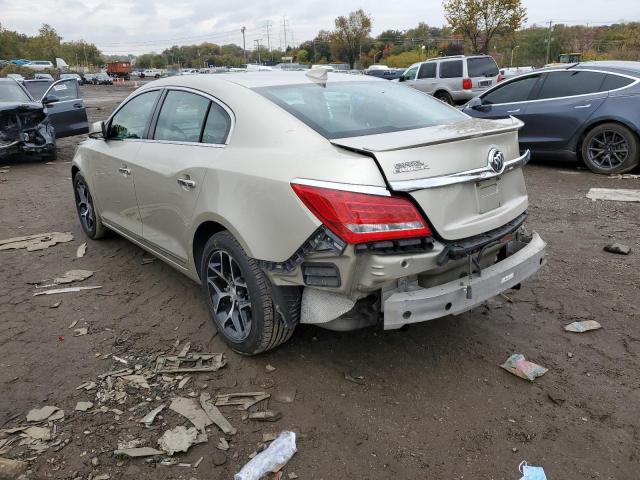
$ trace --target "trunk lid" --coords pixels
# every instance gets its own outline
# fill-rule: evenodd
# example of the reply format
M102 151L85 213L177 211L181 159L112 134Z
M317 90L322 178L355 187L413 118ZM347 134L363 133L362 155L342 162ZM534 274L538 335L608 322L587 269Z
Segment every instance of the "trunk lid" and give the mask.
M331 140L334 145L374 156L392 190L407 192L421 208L439 235L446 240L455 240L475 236L502 226L524 212L529 204L521 168L507 169L498 176L491 170L486 178L460 182L460 173L488 168L490 151L500 150L506 163L520 156L517 133L522 124L518 119L511 118L502 120L469 119L459 123L397 132Z

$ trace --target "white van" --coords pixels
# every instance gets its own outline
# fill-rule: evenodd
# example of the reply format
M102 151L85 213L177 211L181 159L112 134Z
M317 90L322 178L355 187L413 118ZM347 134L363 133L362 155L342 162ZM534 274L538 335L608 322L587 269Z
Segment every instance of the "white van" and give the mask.
M53 63L50 61L30 61L30 62L24 65L24 67L35 70L40 70L53 69L54 67Z

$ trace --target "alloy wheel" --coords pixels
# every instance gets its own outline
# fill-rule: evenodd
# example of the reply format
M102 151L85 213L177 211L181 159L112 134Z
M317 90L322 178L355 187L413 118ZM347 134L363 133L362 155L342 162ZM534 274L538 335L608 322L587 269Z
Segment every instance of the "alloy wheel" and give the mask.
M216 250L211 255L207 264L206 281L215 319L219 326L223 329L226 336L236 342L241 342L247 338L251 330L252 312L248 288L239 266L235 259L227 252L223 250Z
M91 195L85 183L81 178L76 183L75 194L77 206L81 222L87 231L91 232L95 227L95 213Z
M611 130L605 130L594 136L589 142L587 154L591 162L601 168L607 170L613 169L623 164L629 155L629 146L627 140L618 132Z

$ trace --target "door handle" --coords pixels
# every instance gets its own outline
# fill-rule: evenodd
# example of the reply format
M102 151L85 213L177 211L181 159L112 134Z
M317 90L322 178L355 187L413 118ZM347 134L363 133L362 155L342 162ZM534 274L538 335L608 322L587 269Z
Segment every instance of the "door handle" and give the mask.
M189 190L195 188L196 184L195 180L191 180L187 175L186 177L177 179L178 184L180 185L187 190Z
M130 175L131 174L131 170L128 167L124 166L117 169L125 177Z
M77 104L73 104L73 107L77 109L83 108L83 105L79 103L75 103Z
M584 105L579 105L574 107L574 109L579 109L590 108L591 106L591 104L588 104Z
M510 110L506 112L508 113L517 113L521 111L521 109L517 109L515 110Z

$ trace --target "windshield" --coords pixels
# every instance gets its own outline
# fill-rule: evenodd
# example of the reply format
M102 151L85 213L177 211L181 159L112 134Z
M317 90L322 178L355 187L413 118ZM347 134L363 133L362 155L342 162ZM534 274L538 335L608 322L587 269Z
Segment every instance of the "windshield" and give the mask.
M464 114L415 89L389 82L376 81L362 82L330 82L326 84L306 84L262 87L254 89L287 111L327 138L332 139L392 132L460 122L468 118Z
M2 82L0 85L0 102L31 102L32 100L19 85L11 82Z

